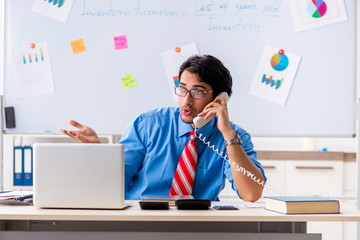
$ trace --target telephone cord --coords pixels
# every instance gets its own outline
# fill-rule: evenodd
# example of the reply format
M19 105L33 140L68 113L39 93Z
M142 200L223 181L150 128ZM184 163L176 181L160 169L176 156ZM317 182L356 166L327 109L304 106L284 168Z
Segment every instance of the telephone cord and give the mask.
M264 180L260 182L260 178L258 178L252 173L244 168L240 166L235 162L230 163L231 162L227 155L225 154L224 156L224 152L219 153L219 148L215 149L215 145L210 145L210 141L206 141L206 137L203 137L203 134L201 133L200 132L198 136L197 129L195 126L195 136L206 145L207 145L207 147L211 149L218 155L226 161L230 161L229 162L231 167L231 163L234 166L232 166L235 171L240 172L244 175L247 176L254 181L254 182L275 193L278 195L285 195L278 189L268 184L265 184L265 180Z

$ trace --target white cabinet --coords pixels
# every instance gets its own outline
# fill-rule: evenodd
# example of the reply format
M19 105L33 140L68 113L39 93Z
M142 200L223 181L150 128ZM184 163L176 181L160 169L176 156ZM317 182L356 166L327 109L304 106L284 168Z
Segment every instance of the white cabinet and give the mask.
M262 164L267 177L267 182L262 196L281 195L317 195L339 199L344 199L344 202L354 204L356 193L356 169L355 154L345 154L341 152L310 152L288 151L258 151L258 159ZM319 233L323 233L323 240L356 240L356 223L348 222L344 223L338 222L308 222L308 232ZM224 193L219 196L221 200L225 200L230 201L238 198L228 184Z
M285 169L286 173L286 179L284 179L286 183L285 190L286 194L291 195L310 195L333 196L341 196L343 193L343 176L344 166L342 159L337 160L300 160L286 161L286 165Z
M263 161L261 162L267 178L266 186L263 192L263 196L280 195L285 194L286 184L286 161L278 160L266 160L268 161Z
M325 152L302 152L278 152L272 153L259 154L259 161L265 166L271 166L264 168L270 185L274 185L264 191L264 196L269 195L276 195L278 192L271 191L275 186L279 189L285 189L283 194L290 195L316 195L327 196L339 199L351 199L343 201L351 204L356 193L356 186L355 182L356 176L356 169L355 154L351 155L350 159L346 157L350 154ZM347 223L335 222L309 222L307 225L307 231L310 233L323 233L322 240L356 240L356 223L346 222ZM283 172L278 171L282 168ZM282 160L273 160L277 158ZM282 180L283 184L280 183Z
M264 168L270 185L275 184L265 191L264 192L264 196L269 195L277 195L277 192L268 192L277 186L281 189L285 189L284 194L289 195L310 195L333 196L341 196L343 193L343 176L344 166L342 159L336 160L289 160L278 160L276 163L275 160L260 160L264 166L268 166L270 161L274 166L268 169ZM339 222L324 223L322 222L309 222L307 225L307 231L310 233L323 233L322 240L336 240L343 239L343 223ZM279 172L280 168L284 172ZM269 181L273 179L275 181Z
M345 239L343 236L343 228L344 224L340 222L308 222L307 225L307 232L310 233L322 233L322 240L356 240L354 239Z
M355 154L348 154L349 158L345 157L344 166L344 195L349 197L343 201L346 203L356 207L357 182L356 180L357 178L356 174L357 172L357 167L356 162L354 159L356 158ZM348 222L344 224L343 228L344 226L343 232L344 240L353 240L357 239L357 222Z

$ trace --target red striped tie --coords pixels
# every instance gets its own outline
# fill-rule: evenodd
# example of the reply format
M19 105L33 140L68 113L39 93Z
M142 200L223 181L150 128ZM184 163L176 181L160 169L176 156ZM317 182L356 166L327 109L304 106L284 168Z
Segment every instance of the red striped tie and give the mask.
M180 158L174 177L171 189L169 195L191 195L194 181L197 161L197 148L195 138L194 131L191 131L190 134L191 139L190 140L185 147Z

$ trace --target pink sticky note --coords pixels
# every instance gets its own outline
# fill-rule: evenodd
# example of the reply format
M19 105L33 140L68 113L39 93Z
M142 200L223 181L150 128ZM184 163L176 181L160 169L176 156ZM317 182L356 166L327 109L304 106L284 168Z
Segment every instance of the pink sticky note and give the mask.
M121 35L123 36L118 36L114 37L114 40L115 50L125 49L128 48L126 35Z

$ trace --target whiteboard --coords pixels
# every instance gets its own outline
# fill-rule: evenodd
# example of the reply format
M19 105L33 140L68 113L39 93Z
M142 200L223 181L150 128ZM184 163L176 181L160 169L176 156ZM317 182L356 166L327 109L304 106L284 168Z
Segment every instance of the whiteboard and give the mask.
M345 0L349 21L302 32L295 31L288 1L276 0L257 0L247 1L225 0L186 0L180 1L158 0L138 1L112 0L75 0L67 22L63 23L31 12L33 1L7 0L6 5L6 53L4 106L15 106L16 127L7 132L57 132L61 128L67 129L69 120L74 119L93 128L100 134L121 134L129 122L141 112L158 107L178 105L173 99L160 53L195 42L201 54L211 54L222 60L231 72L233 79L233 94L228 103L229 113L231 121L241 126L255 136L351 137L355 132L355 68L356 42L355 5L353 0ZM255 97L248 94L265 44L296 53L302 57L296 77L285 106L275 104ZM13 63L12 49L34 42L48 42L55 89L54 94L19 99ZM128 49L114 51L113 36L127 35ZM130 73L134 75L138 85L126 91L119 79ZM87 51L73 55L70 42L80 38L84 40Z

